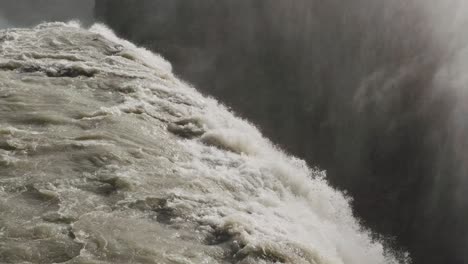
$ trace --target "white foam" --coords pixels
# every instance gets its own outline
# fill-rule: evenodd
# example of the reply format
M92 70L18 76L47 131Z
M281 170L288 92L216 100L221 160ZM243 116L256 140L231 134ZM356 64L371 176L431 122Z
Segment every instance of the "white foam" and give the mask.
M164 59L159 55L153 53L144 48L135 46L134 44L130 42L117 37L114 32L104 25L102 24L96 24L90 27L90 31L101 35L111 41L122 45L125 49L121 51L119 55L127 58L139 61L146 65L146 66L151 67L157 70L163 70L168 72L172 72L172 68L171 64Z
M302 161L284 154L266 139L261 134L253 125L232 115L228 110L213 99L202 99L188 85L178 82L177 92L203 102L203 108L187 107L185 112L193 115L185 118L193 118L199 121L206 131L200 139L179 141L192 158L189 162L180 162L180 177L184 177L191 186L173 190L174 195L182 198L174 205L192 211L193 221L216 226L233 237L231 242L244 245L236 254L251 256L263 252L293 263L323 263L370 264L397 263L396 259L387 253L380 242L372 240L370 234L362 228L354 217L347 198L342 194L328 185L324 172L312 170ZM137 49L133 44L118 39L106 28L100 25L92 27L92 31L99 32L113 41L125 44L132 53ZM137 51L140 60L145 57L157 66L161 64L159 56L149 55L149 50ZM142 101L154 100L150 94L137 92L138 99ZM148 111L152 111L150 104L144 104ZM145 85L140 85L137 90L144 89Z

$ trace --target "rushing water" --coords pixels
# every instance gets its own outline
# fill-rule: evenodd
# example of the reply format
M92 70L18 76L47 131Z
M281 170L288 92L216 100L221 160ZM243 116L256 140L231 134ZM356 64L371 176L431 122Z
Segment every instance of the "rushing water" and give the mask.
M331 185L349 192L355 212L368 226L382 234L394 236L397 244L407 249L416 264L468 264L468 139L467 46L468 6L466 0L293 0L203 0L96 0L96 16L123 36L162 54L173 63L174 72L193 83L203 92L214 96L257 125L267 137L292 153L325 170Z
M254 126L236 117L213 99L203 97L193 88L173 76L170 64L159 56L118 38L104 26L96 25L87 30L74 23L48 23L29 29L9 29L0 32L0 262L5 263L315 263L378 264L399 262L361 226L353 215L346 197L328 185L324 172L308 168L304 162L283 153L262 136Z

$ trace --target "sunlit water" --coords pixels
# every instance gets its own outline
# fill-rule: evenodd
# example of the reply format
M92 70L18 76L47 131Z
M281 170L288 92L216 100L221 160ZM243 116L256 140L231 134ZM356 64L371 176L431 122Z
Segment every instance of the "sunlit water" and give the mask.
M0 32L0 263L317 263L376 264L385 263L398 263L379 241L374 241L353 216L348 199L327 184L325 173L310 168L302 161L283 153L262 136L254 126L236 117L215 100L203 97L193 88L176 78L171 72L171 65L161 57L118 38L104 26L96 25L87 30L74 23L48 23L29 29L11 29Z

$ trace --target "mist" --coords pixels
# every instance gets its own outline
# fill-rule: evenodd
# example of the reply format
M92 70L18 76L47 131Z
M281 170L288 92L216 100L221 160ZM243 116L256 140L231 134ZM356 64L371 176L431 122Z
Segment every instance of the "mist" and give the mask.
M82 0L78 1L74 0L2 0L0 3L0 27L30 27L42 22L50 22L59 21L66 22L70 20L78 20L85 25L90 25L93 21L93 14L94 0Z
M463 263L467 262L468 234L468 203L465 197L467 182L467 124L465 56L466 38L463 33L467 14L466 4L459 1L444 3L433 1L373 1L369 0L339 1L197 1L113 1L97 0L96 15L120 34L164 55L173 63L175 72L204 92L226 102L235 111L257 124L264 133L284 149L327 171L329 181L352 196L355 213L373 230L386 236L397 247L409 250L415 263Z
M6 28L10 27L10 25L8 21L1 16L0 17L0 29Z

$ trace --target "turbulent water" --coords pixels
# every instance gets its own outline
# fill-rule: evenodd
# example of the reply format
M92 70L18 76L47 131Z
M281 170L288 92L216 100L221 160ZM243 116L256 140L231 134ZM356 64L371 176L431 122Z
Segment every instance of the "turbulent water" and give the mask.
M398 262L379 241L374 240L353 215L347 198L327 184L325 173L308 167L304 162L283 153L261 135L253 125L236 117L213 99L205 98L189 85L176 78L171 72L171 65L161 57L118 38L104 26L96 25L87 30L73 23L46 23L31 29L10 29L0 32L0 263L316 263L377 264Z
M120 35L161 54L172 62L174 72L192 83L202 92L214 96L257 125L266 136L286 150L327 171L327 178L331 185L349 193L354 211L373 231L395 238L396 244L409 251L415 264L468 264L468 112L468 55L468 1L464 0L293 0L204 0L96 0L95 13L97 19L107 24Z

